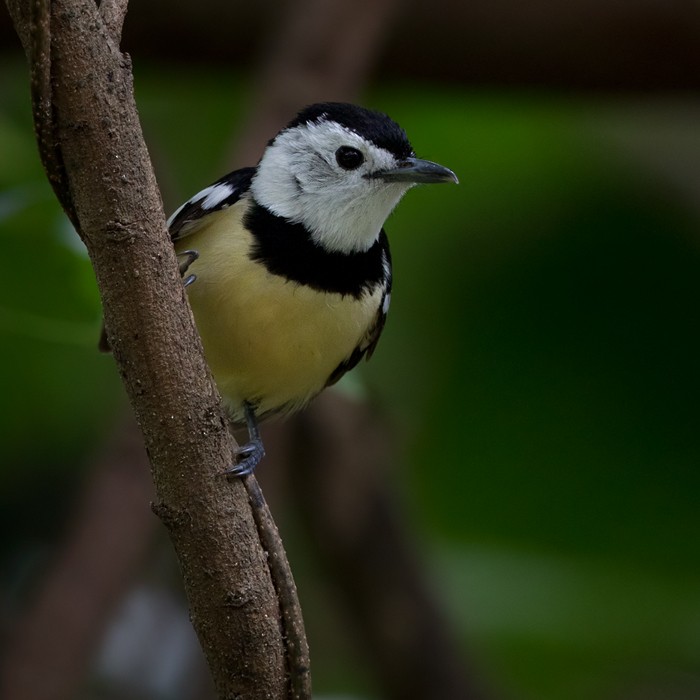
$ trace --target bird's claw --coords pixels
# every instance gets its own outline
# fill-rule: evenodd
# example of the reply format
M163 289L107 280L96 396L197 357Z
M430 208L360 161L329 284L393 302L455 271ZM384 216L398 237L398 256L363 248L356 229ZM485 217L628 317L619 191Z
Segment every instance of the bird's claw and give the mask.
M226 470L225 474L236 477L240 477L248 475L252 473L265 454L263 444L260 438L254 438L249 442L235 449L234 454L236 458L242 458Z
M184 276L184 275L192 264L195 261L199 258L199 254L197 250L190 249L177 254L178 259L183 259L179 264L179 270L181 275Z

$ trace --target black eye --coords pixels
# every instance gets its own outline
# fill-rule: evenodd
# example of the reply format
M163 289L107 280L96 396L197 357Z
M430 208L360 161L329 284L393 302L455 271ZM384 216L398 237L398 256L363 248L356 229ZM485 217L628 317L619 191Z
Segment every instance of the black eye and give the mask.
M336 159L341 168L348 170L353 170L359 167L364 162L364 156L358 149L348 146L340 146L335 153Z

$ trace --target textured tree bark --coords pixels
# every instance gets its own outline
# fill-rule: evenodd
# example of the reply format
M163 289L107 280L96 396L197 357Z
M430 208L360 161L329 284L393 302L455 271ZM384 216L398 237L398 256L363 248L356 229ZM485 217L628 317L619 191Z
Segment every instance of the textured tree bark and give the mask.
M230 463L233 445L219 397L205 362L167 232L159 193L142 134L133 97L130 61L118 48L126 2L110 0L101 12L92 0L7 0L32 70L35 122L42 159L56 193L87 246L100 289L111 347L144 436L158 498L154 508L169 530L183 572L193 623L205 651L220 698L283 698L308 696L308 664L296 662L290 670L283 615L244 482L227 480L222 474ZM265 510L264 502L257 502L258 525ZM303 680L290 685L290 672ZM280 544L275 556L285 556Z

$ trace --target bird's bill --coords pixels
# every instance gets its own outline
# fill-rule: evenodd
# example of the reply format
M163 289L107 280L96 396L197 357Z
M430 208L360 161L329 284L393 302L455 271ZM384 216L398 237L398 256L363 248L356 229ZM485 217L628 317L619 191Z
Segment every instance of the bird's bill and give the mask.
M406 158L395 168L378 172L372 176L390 182L430 183L453 182L458 184L458 179L454 172L447 168L431 161L414 158Z

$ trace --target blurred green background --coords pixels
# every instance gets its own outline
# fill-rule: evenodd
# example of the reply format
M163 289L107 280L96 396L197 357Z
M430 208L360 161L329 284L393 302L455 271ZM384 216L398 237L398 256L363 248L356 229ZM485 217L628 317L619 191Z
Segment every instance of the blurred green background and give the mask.
M700 242L696 175L700 174L700 102L692 93L632 94L559 92L393 79L373 83L363 103L389 113L406 129L418 154L451 167L460 176L460 187L423 188L409 194L388 222L396 271L390 320L375 357L359 371L372 396L390 418L406 466L396 479L431 576L474 666L505 697L539 700L700 697L700 427L700 323ZM5 607L17 601L69 512L93 454L107 436L124 400L112 360L95 352L101 312L89 261L53 197L39 163L31 124L26 67L17 53L0 60L0 250L4 259L0 327L3 453L0 488L0 579ZM224 67L173 67L136 63L136 96L168 210L217 177L250 90L249 78ZM319 651L315 661L315 687L319 693L363 691L363 682Z

